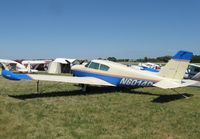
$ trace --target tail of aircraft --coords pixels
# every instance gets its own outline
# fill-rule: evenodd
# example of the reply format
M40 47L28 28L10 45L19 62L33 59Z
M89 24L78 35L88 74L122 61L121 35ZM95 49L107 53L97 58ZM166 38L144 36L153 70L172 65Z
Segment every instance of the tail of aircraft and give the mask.
M192 58L193 53L192 52L184 51L180 51L175 54L177 55L174 55L170 61L162 68L161 69L159 73L157 74L160 76L164 77L178 80L182 80L184 76L186 69L187 69L190 62Z

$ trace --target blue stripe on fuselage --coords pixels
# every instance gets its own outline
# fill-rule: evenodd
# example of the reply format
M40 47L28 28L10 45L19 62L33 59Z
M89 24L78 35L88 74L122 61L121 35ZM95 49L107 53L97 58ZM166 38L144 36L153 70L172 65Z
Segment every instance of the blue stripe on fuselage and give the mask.
M138 80L139 79L126 78L113 76L109 75L105 75L96 73L89 72L76 70L73 70L72 72L74 76L81 77L93 77L104 80L105 81L119 87L122 86L133 86L137 87L142 86L152 86L154 82L150 81Z
M74 75L78 77L95 77L103 80L112 84L116 86L118 86L122 78L118 77L116 77L105 75L99 74L88 72L82 71L74 70L72 71L73 75Z

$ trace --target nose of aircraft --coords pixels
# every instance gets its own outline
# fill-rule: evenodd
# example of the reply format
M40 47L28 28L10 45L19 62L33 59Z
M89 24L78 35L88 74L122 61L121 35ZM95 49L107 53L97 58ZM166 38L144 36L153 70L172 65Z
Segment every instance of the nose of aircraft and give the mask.
M75 65L71 67L72 72L74 70L76 70L81 69L83 66L84 65Z
M76 69L77 65L75 65L71 67L71 69L72 71Z
M73 76L77 76L76 71L78 71L82 69L83 67L83 65L75 65L71 67L72 74Z

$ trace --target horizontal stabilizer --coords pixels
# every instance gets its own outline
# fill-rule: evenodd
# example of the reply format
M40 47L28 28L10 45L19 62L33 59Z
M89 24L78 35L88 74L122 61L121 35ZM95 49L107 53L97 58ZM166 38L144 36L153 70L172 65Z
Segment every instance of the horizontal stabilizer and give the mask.
M153 86L158 87L164 89L169 89L182 87L191 86L196 86L194 85L198 83L196 81L188 80L180 81L168 79L165 80L163 80L154 84Z
M186 84L188 84L188 86L196 87L200 87L200 81L191 80L189 79L184 79L186 80L181 80Z

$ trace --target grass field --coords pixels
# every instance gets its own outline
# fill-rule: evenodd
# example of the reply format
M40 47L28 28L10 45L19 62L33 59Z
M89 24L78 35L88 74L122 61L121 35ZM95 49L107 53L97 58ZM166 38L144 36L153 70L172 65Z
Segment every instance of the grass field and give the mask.
M57 138L64 139L68 138L71 139L75 138L86 139L129 139L136 138L140 139L145 138L152 139L174 139L178 138L183 139L196 139L200 138L200 88L186 88L178 89L178 91L186 93L191 98L185 99L180 95L176 94L169 90L164 90L156 88L143 88L128 90L129 89L123 90L108 88L90 88L90 92L83 94L78 86L70 85L62 83L42 82L40 86L41 94L34 93L36 90L36 82L30 81L21 81L19 82L6 80L0 77L0 138L5 139L9 138L16 139L36 139L44 138L53 139Z

